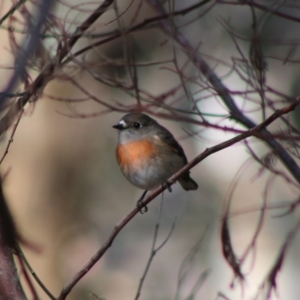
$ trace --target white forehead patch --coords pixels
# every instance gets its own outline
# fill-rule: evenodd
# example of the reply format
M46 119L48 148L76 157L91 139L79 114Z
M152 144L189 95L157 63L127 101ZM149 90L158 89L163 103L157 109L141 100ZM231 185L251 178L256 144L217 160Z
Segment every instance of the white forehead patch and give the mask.
M124 127L127 125L123 119L119 121L119 125L122 125Z

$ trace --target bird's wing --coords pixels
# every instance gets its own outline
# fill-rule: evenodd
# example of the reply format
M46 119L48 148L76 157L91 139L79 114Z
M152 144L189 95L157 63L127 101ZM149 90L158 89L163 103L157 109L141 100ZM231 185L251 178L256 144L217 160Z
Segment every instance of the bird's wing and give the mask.
M156 134L161 141L166 144L183 159L185 164L188 162L183 149L170 132L165 128L161 126L159 131Z

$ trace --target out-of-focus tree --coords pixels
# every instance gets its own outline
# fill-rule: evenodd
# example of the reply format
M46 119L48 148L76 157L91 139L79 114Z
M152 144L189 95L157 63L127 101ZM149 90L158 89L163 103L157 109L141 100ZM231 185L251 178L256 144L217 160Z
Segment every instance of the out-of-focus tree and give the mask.
M19 281L20 277L27 297L63 300L67 297L99 299L98 294L137 299L144 293L148 299L173 298L170 291L176 291L176 299L226 299L272 299L278 290L284 299L298 299L299 287L288 278L299 276L299 265L292 254L300 246L299 191L300 176L299 157L299 116L300 91L298 87L300 30L300 4L295 1L222 0L180 1L147 0L87 2L81 1L6 1L1 2L1 28L3 60L1 64L0 131L2 138L2 184L7 200L2 199L3 208L0 217L0 293L3 299L25 298ZM175 188L160 206L154 236L149 231L149 221L157 218L150 211L142 222L133 224L140 214L136 206L129 212L124 199L137 197L127 190L113 162L112 148L114 144L110 128L122 115L134 111L146 113L170 126L188 150L189 157L194 156L186 166L169 179L170 186L186 171L192 170L199 183L199 190L187 196ZM174 269L164 262L156 272L173 279L163 281L148 274L156 254L168 245L177 264L178 282L174 282ZM142 260L134 252L149 252L149 235L152 242L150 257L143 257L143 272L126 277L117 264L134 269ZM97 270L101 279L113 292L97 287L91 269L98 261L103 262ZM143 200L146 206L168 187L162 186ZM180 203L183 197L188 197L190 206L184 213ZM50 258L42 268L40 258L48 252ZM168 236L161 242L157 242L160 231ZM12 254L20 272L15 275ZM36 274L35 264L47 280ZM185 133L178 134L176 126L182 126ZM285 274L284 280L279 281L279 271ZM148 279L159 288L147 286ZM173 218L180 214L180 226ZM132 233L122 237L127 227ZM193 265L198 266L202 271L194 272ZM88 283L80 284L86 274ZM137 281L141 281L132 289L132 281ZM206 262L197 261L197 254ZM88 289L98 291L89 295ZM204 231L208 224L213 229Z

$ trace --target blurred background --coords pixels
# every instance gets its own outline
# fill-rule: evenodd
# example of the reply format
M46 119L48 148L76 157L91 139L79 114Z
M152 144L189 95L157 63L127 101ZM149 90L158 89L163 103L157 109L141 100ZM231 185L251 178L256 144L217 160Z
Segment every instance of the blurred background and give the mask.
M114 227L135 205L142 192L130 184L123 176L116 163L117 132L112 128L125 113L137 109L139 96L142 104L139 108L153 117L172 132L180 142L190 160L207 148L233 137L238 133L226 131L226 127L242 130L246 129L229 118L228 110L203 77L187 58L184 50L160 31L157 22L128 35L129 28L157 15L146 1L124 1L116 1L76 45L71 54L120 31L122 36L100 46L93 46L82 55L70 57L70 61L57 71L37 102L27 105L1 169L5 194L21 237L38 247L39 251L23 246L24 252L36 274L54 295L58 296L62 288L83 266L101 246ZM269 171L253 158L247 145L263 160L273 155L264 143L255 138L248 138L247 144L242 142L212 155L191 170L192 177L200 185L197 191L185 192L178 184L174 185L172 193L166 192L150 203L148 213L137 215L120 233L107 253L75 287L68 299L91 299L91 293L105 299L135 299L139 283L149 258L162 200L163 202L156 247L160 246L174 228L166 243L156 254L143 285L140 299L255 299L265 299L267 289L260 286L268 275L288 234L299 218L298 210L281 217L289 208L287 204L299 198L299 186L275 157L271 169L285 174L290 180ZM259 81L254 82L250 60L254 36L259 39L260 50L266 66L264 71L266 89L266 116L286 105L300 94L299 82L299 21L290 20L299 14L300 5L294 1L259 1L268 11L235 2L208 1L206 4L172 20L174 26L183 34L206 60L226 85L237 104L246 116L258 123L262 121ZM58 41L70 34L100 3L85 3L78 1L57 1L51 13L51 21L57 26L46 29L41 39L40 57L32 59L28 72L34 79L47 59L55 54ZM238 257L242 256L257 228L263 201L267 201L268 205L255 247L242 266L246 279L242 285L237 279L232 286L233 272L223 256L220 233L225 204L231 198L229 223L233 248ZM272 293L272 299L299 300L300 238L297 234L288 249L280 272L277 278L277 293ZM11 27L17 43L22 41L28 18L21 9L1 25L1 88L5 87L13 71L14 56ZM199 110L207 121L222 128L205 127L175 119L174 112L200 122ZM193 5L196 1L177 1L164 3L165 11L178 11ZM278 121L270 126L270 131L286 133L286 122ZM3 16L13 4L10 0L2 0L0 12ZM299 124L299 114L297 110L287 118L296 128ZM37 3L28 1L23 6L34 16ZM298 163L296 145L281 141L290 150ZM10 129L1 140L1 149L4 151L11 134ZM49 298L35 283L40 299ZM169 120L159 117L163 113L169 113ZM274 11L289 16L285 18L275 15Z

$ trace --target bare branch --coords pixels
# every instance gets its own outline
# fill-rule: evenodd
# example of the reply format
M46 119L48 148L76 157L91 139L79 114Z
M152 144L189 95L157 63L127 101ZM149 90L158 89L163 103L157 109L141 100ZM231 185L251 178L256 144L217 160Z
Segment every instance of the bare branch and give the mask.
M55 298L51 293L46 287L34 271L26 258L21 248L17 245L18 254L18 258L19 256L21 260L22 260L29 271L30 273L36 281L41 288L47 295L50 299L55 300L56 300L56 296Z
M299 23L300 22L300 18L290 15L292 14L287 14L273 9L269 7L265 6L258 2L251 0L234 1L218 0L218 3L228 4L241 6L242 5L247 5L255 7L261 10L266 12L270 12L274 15L278 16L285 19ZM273 3L271 2L271 4L275 4Z
M36 97L40 93L41 93L46 84L50 81L55 71L60 65L62 61L68 54L71 49L78 40L89 27L104 13L114 0L105 0L83 23L79 26L71 37L64 45L60 43L56 56L46 65L41 73L37 77L30 85L27 90L27 93L19 98L16 102L12 104L5 116L1 119L0 124L0 135L4 133L8 129L12 123L14 119L18 114L30 100L33 101L32 97ZM12 82L6 90L5 93L10 93L12 86ZM14 73L18 73L17 71ZM0 102L1 104L1 97Z
M163 20L159 22L161 27L166 34L176 40L176 41L183 49L183 50L193 63L197 69L201 72L216 91L229 110L231 115L231 118L248 128L253 128L257 125L253 121L246 117L237 106L227 88L220 79L191 44L186 37L173 27L168 20ZM282 162L291 173L298 183L300 183L300 169L294 159L289 154L271 135L266 129L260 131L266 135L266 138L262 138L274 151L279 157ZM160 0L147 0L159 15L164 15L165 11L162 6Z
M39 6L38 17L35 25L34 23L29 30L30 34L29 37L29 41L25 41L26 47L20 50L15 62L16 66L15 71L13 76L10 80L6 88L0 96L0 109L3 109L4 105L7 100L6 94L10 94L13 89L20 78L22 78L26 72L26 63L29 57L33 53L33 49L37 49L39 44L40 38L39 34L41 29L44 24L51 9L51 6L54 1L52 0L43 0ZM3 118L0 124L0 135L8 128L7 124L3 123ZM11 110L15 111L13 118L18 114L22 107L16 110L15 108ZM21 101L17 106L21 103L26 104ZM21 99L27 95L25 95L20 98ZM12 122L13 120L9 121Z
M7 145L2 156L0 160L0 165L1 165L4 159L8 153L9 152L9 148L11 144L13 141L13 140L15 133L20 121L24 111L24 109L22 109L16 122L14 125L13 129L8 142L7 141Z
M300 221L299 219L297 223L294 227L289 233L279 252L274 264L263 282L260 287L261 292L264 288L266 284L267 286L267 290L266 299L270 299L272 291L276 291L277 284L276 281L278 274L282 267L284 260L285 259L287 254L286 253L289 248L291 243L295 237L295 236L299 231L300 225ZM257 299L258 295L258 293L256 297Z
M167 242L170 238L172 234L175 227L176 219L174 221L172 225L171 229L169 233L163 242L157 247L156 245L161 219L163 204L163 200L162 198L160 208L159 210L158 219L155 225L155 229L153 237L151 252L148 260L143 274L140 280L140 281L136 295L134 299L136 300L140 298L142 288L147 275L154 257L157 253Z
M0 183L0 298L7 300L26 300L26 297L21 286L18 275L16 271L16 267L13 258L13 252L16 248L17 238L17 234L9 211L6 203L4 197L2 189L2 183Z
M227 214L223 219L222 223L221 234L222 250L224 257L232 269L234 273L234 276L241 280L239 281L244 281L244 275L241 270L241 264L236 255L233 249L232 243L231 241L228 223L228 222Z
M0 24L1 26L3 22L7 19L26 2L28 0L19 0L16 4L12 6L10 10L0 19Z

